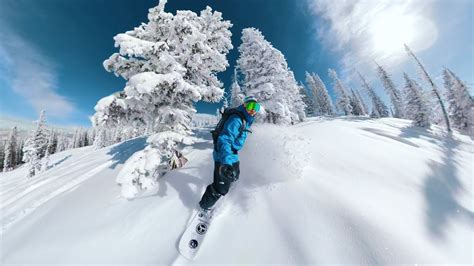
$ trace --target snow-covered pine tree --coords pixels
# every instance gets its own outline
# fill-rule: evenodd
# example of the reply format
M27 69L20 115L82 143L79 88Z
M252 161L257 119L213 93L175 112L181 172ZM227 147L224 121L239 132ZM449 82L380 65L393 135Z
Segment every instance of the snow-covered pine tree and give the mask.
M47 144L47 146L44 158L44 162L42 166L43 169L41 170L46 171L48 168L49 170L49 162L50 162L49 158L50 154L52 154L55 149L55 139L55 133L53 129L51 129L50 132Z
M311 75L315 83L317 93L316 96L314 96L317 100L319 108L318 112L322 115L332 115L334 114L332 101L327 89L324 83L318 74L314 73L311 74Z
M47 151L50 155L56 153L56 151L58 143L58 135L56 131L57 130L51 129L48 141L47 150Z
M83 146L85 147L90 145L89 142L89 130L85 129L83 132L83 137L82 135L83 142Z
M16 160L16 165L20 165L24 163L23 160L23 149L25 141L24 138L20 138L17 142L16 155L15 162Z
M242 91L248 96L255 96L265 109L264 120L271 123L287 125L300 121L304 118L304 108L299 91L298 85L294 77L293 72L289 69L283 54L268 42L260 31L254 28L247 28L242 30L242 43L239 47L240 56L237 62L239 71L244 75Z
M12 170L16 165L16 161L17 143L18 135L17 128L15 125L11 130L8 138L4 148L4 157L3 170L4 172Z
M375 92L374 90L366 80L362 74L358 72L358 76L359 76L362 82L362 86L365 88L368 93L368 94L372 101L372 105L373 109L371 116L372 117L377 117L375 118L382 117L388 117L389 115L389 110L388 108L383 102L380 98Z
M41 160L44 156L46 151L47 145L47 138L45 126L46 122L46 115L44 110L41 111L39 120L36 123L37 125L35 129L31 134L27 140L24 147L23 152L24 152L23 161L28 164L28 170L27 177L32 177L41 170Z
M301 83L299 84L301 97L304 104L306 105L305 110L305 114L307 117L315 115L314 106L313 100L311 98L307 90L303 84Z
M67 149L67 145L66 136L65 137L64 132L60 132L62 133L58 134L58 141L57 146L55 152L56 153L63 151Z
M365 115L368 115L369 114L369 110L367 104L365 102L364 98L360 95L359 90L356 89L355 92L356 96L361 104L361 105L363 109L363 113L364 111Z
M97 129L95 127L91 127L93 128L89 131L89 144L92 145L93 145L93 143L95 139Z
M0 172L2 172L4 167L4 163L5 155L4 151L6 144L6 140L0 140Z
M321 115L320 104L319 99L317 96L319 95L317 86L316 85L314 79L309 72L305 71L305 79L306 83L309 88L310 92L311 90L312 98L308 103L309 105L311 102L311 107L314 116L318 116Z
M292 117L291 125L297 122L303 122L306 117L306 113L305 111L306 107L307 107L302 98L304 96L300 92L300 87L297 82L292 71L288 68L287 88L288 88L287 93L289 97L287 100Z
M75 133L74 140L74 148L78 148L82 147L82 142L83 140L81 139L82 133L82 129L81 127L77 129Z
M335 70L331 69L328 70L328 75L333 79L333 83L334 91L337 93L338 97L336 104L337 109L342 112L346 115L352 115L352 107L350 103L350 98L348 93L347 90L344 85L340 80Z
M157 186L157 179L166 173L169 165L180 165L168 162L180 144L192 144L190 124L192 114L196 112L193 104L198 101L217 102L223 97L222 83L217 79L217 73L224 71L228 66L226 55L232 49L230 28L232 24L222 18L222 13L213 11L209 6L199 14L189 11L179 11L174 15L163 10L167 1L161 0L158 6L149 10L148 21L130 31L119 34L114 37L116 47L119 47L119 53L114 54L104 62L105 69L124 78L127 82L124 92L125 110L132 110L148 124L154 124L152 135L147 138L148 147L134 154L123 168L117 180L122 186L122 196L132 196L139 190ZM127 117L126 121L133 121L136 117Z
M107 146L107 143L106 132L105 128L99 127L101 128L97 128L97 132L93 145L95 150L97 150Z
M75 146L77 142L78 134L78 129L77 127L74 131L73 137L72 138L70 142L69 143L69 149L72 149L77 148Z
M405 112L407 118L413 120L413 125L421 127L430 127L430 112L425 98L423 94L422 90L418 84L407 75L407 73L404 73L405 82L406 82L404 90L405 98Z
M473 123L474 115L474 101L472 97L469 93L469 89L465 83L461 80L449 69L445 68L443 71L444 84L446 91L446 96L448 100L448 109L449 117L453 127L458 129L465 130L472 132Z
M220 112L223 113L224 113L224 110L228 108L229 108L229 101L228 103L226 92L224 92L223 101L223 105L220 109Z
M231 88L231 107L236 107L242 104L243 103L244 95L243 95L239 84L239 80L238 76L237 67L234 68L234 73Z
M431 86L433 94L434 94L442 111L444 118L445 123L448 131L449 133L451 130L451 128L449 119L448 114L440 94L436 85L431 78L423 65L416 56L406 44L405 45L405 49L409 56L411 56L415 61L419 69L420 74L425 81Z
M357 96L352 88L351 89L351 97L350 95L351 104L353 112L353 115L359 116L363 116L366 115L365 111L360 100Z
M386 92L389 96L393 107L393 117L398 118L404 118L404 114L403 101L401 93L397 87L395 85L390 76L384 68L376 63L377 67L377 71L384 87Z

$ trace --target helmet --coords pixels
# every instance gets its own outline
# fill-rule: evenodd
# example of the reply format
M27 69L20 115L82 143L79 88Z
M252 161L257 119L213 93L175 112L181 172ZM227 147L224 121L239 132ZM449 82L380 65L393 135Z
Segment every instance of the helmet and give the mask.
M256 98L253 96L246 96L244 99L244 103L253 102L258 102Z

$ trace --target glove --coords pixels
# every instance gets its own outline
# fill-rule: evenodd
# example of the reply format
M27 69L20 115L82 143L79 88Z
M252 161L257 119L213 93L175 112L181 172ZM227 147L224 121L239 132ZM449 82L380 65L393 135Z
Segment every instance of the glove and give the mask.
M220 176L226 181L231 182L237 181L236 180L236 172L235 174L234 169L231 165L225 164L224 164L220 166L219 171Z

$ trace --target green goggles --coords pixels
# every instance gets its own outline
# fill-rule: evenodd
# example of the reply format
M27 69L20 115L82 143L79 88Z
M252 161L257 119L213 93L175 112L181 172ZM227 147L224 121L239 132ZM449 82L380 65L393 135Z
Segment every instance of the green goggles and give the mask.
M259 112L260 108L260 104L256 102L252 102L254 101L250 102L249 102L245 104L245 107L247 111L251 111L253 110L257 112Z

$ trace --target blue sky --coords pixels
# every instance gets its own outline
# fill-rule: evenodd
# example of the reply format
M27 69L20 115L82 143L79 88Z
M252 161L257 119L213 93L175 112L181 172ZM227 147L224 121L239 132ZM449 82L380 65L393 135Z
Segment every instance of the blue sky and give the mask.
M404 42L408 43L426 65L429 71L438 79L443 66L449 67L473 87L473 1L468 0L442 1L382 1L278 0L169 0L166 9L170 12L185 9L197 12L208 6L223 13L223 17L233 23L232 31L234 48L228 56L230 68L219 75L227 89L230 85L233 67L238 56L237 48L240 44L241 30L246 27L255 27L261 30L267 39L284 54L297 79L304 82L304 71L318 72L330 90L332 86L327 76L327 68L336 68L350 87L359 88L361 83L352 76L356 68L373 80L377 91L383 93L373 70L373 60L387 67L399 84L403 70L415 75L415 68L401 48ZM56 124L90 126L88 117L94 113L93 107L99 99L123 88L125 81L104 70L101 63L115 52L113 36L131 29L146 21L147 10L157 4L156 0L0 0L0 115L35 120L40 109L46 109L49 121ZM198 112L213 113L220 104L206 104L198 103Z

